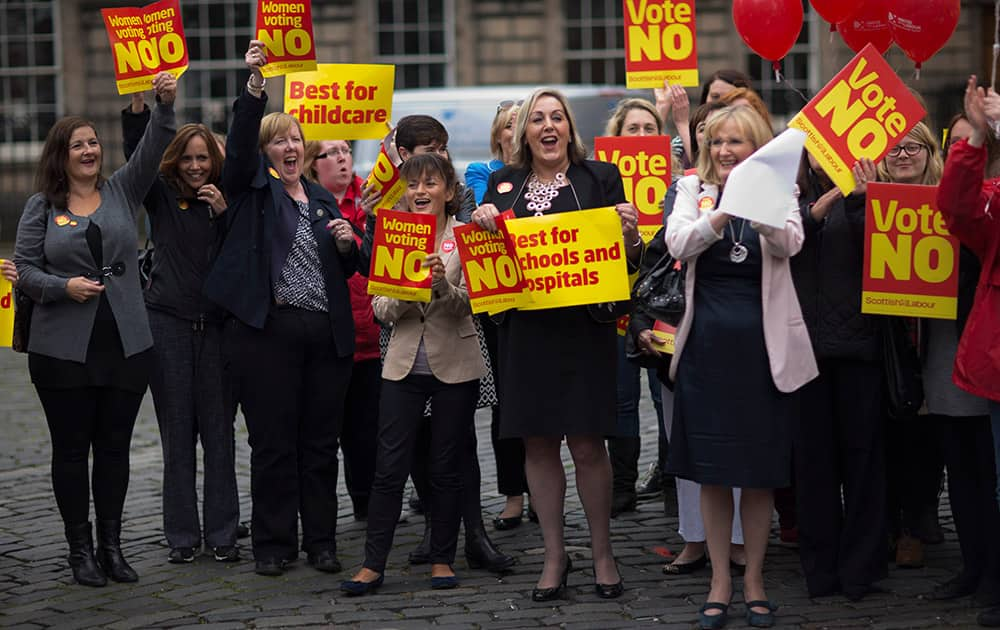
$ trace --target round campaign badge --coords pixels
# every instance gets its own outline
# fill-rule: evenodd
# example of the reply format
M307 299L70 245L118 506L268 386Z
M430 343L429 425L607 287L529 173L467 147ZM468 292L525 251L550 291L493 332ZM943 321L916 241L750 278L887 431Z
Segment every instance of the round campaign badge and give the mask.
M446 239L441 243L441 248L444 253L450 253L455 250L456 245L455 241L452 239Z
M704 212L712 209L715 204L715 200L710 196L704 196L699 199L698 207L700 211Z
M497 186L497 190L498 194L505 194L511 192L513 188L513 184L510 182L500 182Z
M70 223L70 219L66 214L61 214L54 217L54 222L60 227L68 225Z
M272 167L270 167L268 172L274 179L278 179L280 178L278 172Z
M187 200L185 199L181 199L179 200L178 201L178 208L181 210L186 210L189 208L189 204Z

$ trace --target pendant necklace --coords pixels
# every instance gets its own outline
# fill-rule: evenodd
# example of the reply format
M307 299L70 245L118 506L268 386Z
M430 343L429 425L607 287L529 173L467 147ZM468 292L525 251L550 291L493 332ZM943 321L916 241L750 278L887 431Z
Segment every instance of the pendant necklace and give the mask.
M731 222L729 225L733 245L729 253L729 257L732 262L738 264L744 262L747 258L749 253L747 247L741 243L746 222L746 219L740 218L741 224L738 238Z
M566 176L561 172L557 173L553 181L546 183L542 183L533 171L527 184L527 190L524 195L527 202L527 209L532 212L536 216L543 216L545 211L551 209L552 205L552 201L559 193L558 189L566 184Z

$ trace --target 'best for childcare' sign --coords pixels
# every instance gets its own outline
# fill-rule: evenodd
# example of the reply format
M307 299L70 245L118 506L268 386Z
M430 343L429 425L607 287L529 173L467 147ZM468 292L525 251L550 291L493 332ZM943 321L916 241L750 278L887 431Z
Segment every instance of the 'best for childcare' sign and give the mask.
M394 65L370 64L320 64L316 70L291 74L286 77L283 110L299 120L306 137L312 140L333 140L378 139L384 136L391 117L395 69Z

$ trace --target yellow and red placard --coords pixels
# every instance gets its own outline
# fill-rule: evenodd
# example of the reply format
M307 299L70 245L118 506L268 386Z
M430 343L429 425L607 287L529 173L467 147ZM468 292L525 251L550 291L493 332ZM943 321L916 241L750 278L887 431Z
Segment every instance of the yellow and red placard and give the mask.
M626 198L635 205L639 216L639 232L647 242L662 227L663 219L662 203L671 180L670 136L634 136L630 137L596 137L594 143L595 159L616 164L621 172Z
M129 7L100 9L112 50L118 93L124 95L152 89L153 76L162 71L167 71L179 78L188 68L188 52L184 34L179 0L162 0L143 7Z
M264 43L268 63L260 69L264 77L273 77L295 72L314 70L317 66L311 11L311 1L307 0L295 2L268 0L258 0L255 32L256 38Z
M696 87L699 83L696 43L695 0L675 0L671 2L652 0L623 0L626 59L626 83L628 88L656 88L664 86L664 81L674 84Z
M384 210L377 215L368 283L368 293L411 301L430 302L432 281L430 269L423 266L426 256L435 251L436 216L428 214L420 214L401 211Z
M474 224L463 225L454 229L472 311L476 313L484 312L495 313L522 307L531 302L531 294L518 260L512 238L507 229L505 219L502 215L497 220L498 232L487 231Z
M936 186L871 183L867 186L863 289L861 311L865 313L947 319L955 319L957 314L959 241L946 230L944 218L936 209Z
M395 66L380 64L320 64L314 71L289 73L284 82L284 111L294 116L301 124L305 137L311 140L345 140L382 138L391 119Z
M864 157L878 163L894 145L901 143L906 135L925 115L926 111L873 46L869 43L790 121L788 126L800 129L807 134L806 147L845 196L856 186L851 168L858 159Z
M655 320L653 326L652 331L653 337L665 343L660 349L660 353L670 354L674 354L675 350L675 344L676 328L659 320Z
M392 208L401 198L406 189L406 181L402 179L399 169L399 166L402 162L395 145L395 132L393 128L384 138L372 169L365 182L367 186L371 186L382 195L376 208L376 214L380 208Z
M620 220L613 207L515 219L506 222L523 272L532 297L532 303L519 307L525 310L534 310L626 300L630 298L629 283Z
M11 282L0 274L0 347L11 347L13 335L14 311L14 303L13 288ZM5 262L1 258L0 263Z

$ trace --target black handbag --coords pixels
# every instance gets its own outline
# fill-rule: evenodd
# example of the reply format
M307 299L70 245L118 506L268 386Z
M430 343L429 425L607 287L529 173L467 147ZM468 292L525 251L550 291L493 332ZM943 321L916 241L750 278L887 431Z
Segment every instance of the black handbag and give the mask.
M635 308L641 309L651 317L673 326L678 325L684 313L686 299L685 292L685 283L686 265L666 252L647 274L638 279L632 293L632 298Z
M11 347L16 352L23 353L27 352L29 338L31 317L34 304L33 300L19 288L15 287L14 290L15 309L13 325L13 333Z
M882 317L882 353L886 406L889 417L898 420L915 416L923 403L924 397L920 359L915 345L911 339L906 319L898 317Z

